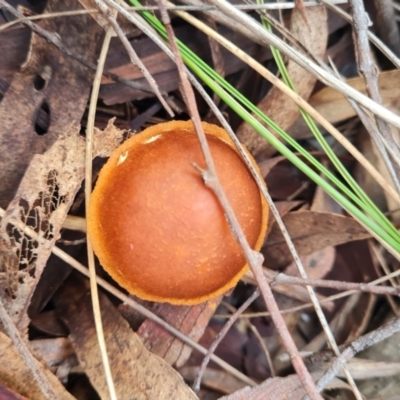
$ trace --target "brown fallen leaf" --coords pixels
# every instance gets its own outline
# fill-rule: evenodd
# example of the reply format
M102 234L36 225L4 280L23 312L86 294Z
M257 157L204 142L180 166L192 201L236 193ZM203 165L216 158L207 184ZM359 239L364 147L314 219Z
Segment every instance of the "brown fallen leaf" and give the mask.
M301 399L305 394L301 381L297 375L290 375L284 378L278 377L268 379L254 388L246 387L230 395L222 397L219 400L285 400ZM350 387L347 383L335 378L330 383L326 388L329 389L337 389L341 388L345 389L349 389ZM317 380L322 373L312 373L314 380Z
M210 320L221 300L222 296L198 305L192 306L178 306L165 303L154 303L150 305L150 310L167 322L180 330L192 339L198 341L203 334ZM138 336L142 339L144 344L148 350L164 359L170 365L175 365L179 368L185 363L190 356L192 349L153 321L146 319L137 331Z
M232 393L244 387L245 385L244 383L225 371L211 368L206 368L202 380L202 385L226 394ZM179 369L179 371L186 381L193 382L195 379L200 368L196 366L190 367L191 366L186 366Z
M11 341L7 336L0 332L0 382L14 391L32 400L48 400L43 394L41 389L37 384L35 378L20 356L18 351L13 345ZM44 372L54 391L57 395L57 398L61 400L72 400L75 398L68 393L64 387L56 377L49 371L45 369ZM44 367L37 362L40 369Z
M180 375L161 358L153 354L146 349L138 336L129 326L105 295L99 292L102 321L109 360L114 381L116 392L119 400L130 399L167 399L181 400L197 399L197 397L185 383ZM55 296L54 301L56 308L70 330L70 336L80 363L90 380L102 399L107 399L109 395L103 368L94 324L92 306L88 287L80 277L80 276L69 278L63 287Z
M369 238L370 236L359 223L352 218L330 213L322 213L310 211L299 211L290 213L283 216L283 221L294 244L298 253L302 256L310 254L323 248L362 239ZM265 258L265 264L268 268L273 269L283 268L291 262L292 258L286 243L278 226L275 222L263 247L262 252Z
M320 279L326 276L330 272L333 267L335 259L336 253L335 247L329 246L324 248L305 256L300 257L308 278L311 279ZM300 276L300 272L299 272L296 264L293 262L285 268L284 273L291 276Z
M307 10L307 14L309 26L304 22L302 10L294 9L292 13L291 24L291 32L309 51L313 55L317 58L322 58L326 49L328 34L326 11L325 7L314 7ZM287 130L296 120L299 115L299 111L298 107L287 95L283 93L276 87L272 87L268 93L258 105L258 108L267 115L278 125L284 130ZM247 146L248 150L255 156L269 157L276 152L275 148L255 131L251 126L244 122L238 129L237 134L240 141ZM316 79L315 77L307 72L292 60L287 63L287 69L297 93L304 99L308 99L313 89ZM311 31L308 26L312 27ZM275 136L279 137L277 133Z
M92 81L92 72L34 33L32 33L31 45L27 60L20 71L15 74L9 88L0 104L0 146L2 150L2 156L0 160L0 206L6 208L16 192L23 175L34 155L43 153L73 124L79 123L85 110ZM77 53L85 54L88 59L95 57L96 43L101 33L101 29L89 15L78 15L67 18L54 18L44 19L37 23L43 28L59 35L66 48ZM52 0L47 2L45 12L65 11L80 8L75 0L61 1Z
M156 81L161 91L170 92L178 89L179 77L174 63L149 37L131 38L136 52ZM131 63L124 49L119 40L115 39L112 43L107 57L105 69L127 79L132 79L139 83L146 83L139 68ZM117 104L133 100L137 100L154 96L154 93L144 92L119 83L115 83L103 77L100 93L100 98L108 105ZM191 26L181 26L174 29L178 38L184 38L185 44L197 55L205 61L210 61L211 57L208 44L208 39ZM250 54L257 48L255 43L239 34L220 26L218 31L228 39ZM245 64L226 49L220 49L224 59L225 74L228 75L242 70ZM270 58L270 52L266 50L262 52L260 62Z
M309 102L325 119L332 123L337 123L352 117L356 116L356 112L344 96L332 88L327 87L315 93L310 99ZM393 70L379 73L378 82L383 105L391 110L397 112L400 108L400 70ZM302 119L299 118L291 128L291 131L296 132L295 138L298 139L308 137L312 135ZM366 95L364 78L360 77L347 79L346 83Z

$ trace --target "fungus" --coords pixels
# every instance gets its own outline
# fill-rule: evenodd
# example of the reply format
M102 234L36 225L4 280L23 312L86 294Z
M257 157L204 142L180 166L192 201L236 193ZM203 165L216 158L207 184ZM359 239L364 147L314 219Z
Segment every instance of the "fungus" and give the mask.
M130 293L147 300L189 305L200 303L222 294L235 286L248 267L241 249L232 234L220 204L212 191L206 187L193 163L204 169L205 164L199 143L191 121L173 121L153 126L132 137L115 150L101 171L91 198L87 221L89 238L100 263L116 282ZM268 214L268 208L254 180L225 130L214 125L202 122L214 161L217 175L250 245L254 250L260 250L265 237ZM252 158L255 170L259 173L258 167Z

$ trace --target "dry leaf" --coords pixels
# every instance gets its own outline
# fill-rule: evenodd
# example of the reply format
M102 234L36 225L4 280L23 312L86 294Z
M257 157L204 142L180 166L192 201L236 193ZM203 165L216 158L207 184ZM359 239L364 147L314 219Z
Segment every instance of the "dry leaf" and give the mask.
M310 211L301 211L287 214L283 217L283 221L294 244L298 253L302 256L310 254L326 247L363 239L371 237L359 223L352 218L330 213L321 213ZM265 264L268 268L273 269L283 268L291 262L292 258L286 243L278 226L275 222L262 251L265 258Z
M135 50L157 83L162 92L171 92L178 89L179 77L174 63L149 37L143 37L139 39L135 38L130 40ZM110 71L124 78L134 80L139 83L148 85L139 68L131 63L121 43L116 40L111 46L107 58L105 68ZM107 104L111 105L133 100L137 100L155 96L151 91L146 93L119 83L111 82L108 78L103 78L99 96ZM199 34L195 28L187 26L173 28L178 38L185 37L185 43L194 53L205 61L210 61L210 55L207 37ZM251 55L257 47L255 42L225 28L221 27L218 32ZM221 52L224 58L225 74L229 75L243 69L244 63L227 50L222 48ZM260 62L265 61L271 54L267 51L261 53Z
M35 156L24 176L16 196L9 206L6 215L0 222L0 250L0 271L3 275L2 288L0 296L7 310L22 334L26 332L29 321L26 313L31 297L48 259L53 245L58 238L61 227L76 194L81 185L84 175L85 140L79 135L79 125L73 124L65 128L64 132L45 154ZM97 132L95 141L101 140L103 151L112 149L116 142L121 140L122 132L116 129L110 124L104 132ZM34 241L9 221L19 221L33 228L48 241L40 243ZM100 147L95 144L95 150Z
M60 52L56 47L32 32L31 46L28 60L20 72L16 73L0 105L0 146L2 150L2 156L0 160L0 206L5 209L13 197L25 171L34 155L43 153L63 134L74 124L78 124L85 110L92 80L92 72L73 59ZM48 31L59 34L65 47L77 54L84 54L89 59L94 58L96 49L95 45L99 37L101 30L88 14L65 18L46 18L36 23ZM47 1L45 12L49 12L73 10L80 7L75 0L61 1Z
M152 399L181 400L197 399L197 397L185 383L180 375L162 359L147 350L136 333L132 331L128 324L118 312L107 297L100 292L100 306L106 345L118 399ZM79 360L90 380L102 399L109 399L109 394L103 368L101 366L102 361L94 324L92 305L88 289L82 280L69 278L63 287L55 296L54 301L57 309L70 330L70 336Z
M7 336L0 332L0 382L16 392L33 400L48 400L42 393L41 389L38 386L35 378L20 356L18 351L13 345L11 341ZM45 374L54 391L60 400L72 400L75 398L68 393L64 387L54 375L46 369ZM38 361L37 363L39 368L43 368Z
M322 249L312 253L306 256L301 257L301 260L308 278L311 279L320 279L326 276L330 272L333 267L336 255L336 251L334 247L329 246ZM284 273L288 275L295 276L301 276L296 264L293 261L290 265L285 268Z
M218 400L266 400L264 399L273 400L288 400L301 399L305 394L301 381L297 375L291 375L284 378L279 377L267 379L267 380L254 388L246 387L230 395L222 397ZM339 389L337 388L349 389L349 385L336 378L327 385L327 389ZM315 381L323 374L321 373L313 373L312 375Z
M329 87L326 87L315 94L310 98L309 103L326 119L332 123L337 123L352 117L356 116L356 112L345 97L334 89ZM400 107L400 70L393 70L379 73L378 82L383 105L396 112ZM300 133L294 136L298 139L311 136L310 132L303 120L299 118L292 127L291 131ZM348 79L346 83L366 95L366 90L364 80L362 77Z
M202 380L202 385L215 390L219 392L228 394L232 393L244 387L245 385L242 381L223 370L219 370L211 368L206 368ZM200 367L193 367L187 366L179 369L179 371L185 380L192 382L194 381L196 377Z
M203 334L222 297L222 296L198 305L192 306L178 306L165 303L154 303L150 306L150 310L167 322L175 327L195 341L198 341ZM153 321L146 319L137 331L138 336L142 339L144 344L148 350L164 359L170 365L176 364L179 369L187 360L191 354L192 348L186 345L180 340Z

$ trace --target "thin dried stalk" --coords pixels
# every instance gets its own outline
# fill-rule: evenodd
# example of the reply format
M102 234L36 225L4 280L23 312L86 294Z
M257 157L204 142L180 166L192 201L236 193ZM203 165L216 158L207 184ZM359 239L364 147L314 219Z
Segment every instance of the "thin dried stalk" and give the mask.
M85 180L85 202L86 214L88 214L90 198L92 189L92 184L93 136L97 102L98 98L103 70L110 43L113 33L113 26L107 28L93 84L89 107L86 134ZM89 239L87 236L87 248L89 272L90 285L95 327L105 374L111 400L117 400L117 396L113 379L105 342L97 285L96 280L96 271L93 250Z
M172 50L181 80L187 106L193 122L200 144L207 170L202 170L197 168L202 175L205 185L213 191L221 205L223 209L230 228L233 235L241 247L246 260L257 280L261 293L266 305L271 312L274 323L281 337L291 359L293 365L301 380L307 394L313 399L321 399L321 397L315 388L314 382L303 361L280 313L270 287L262 271L262 264L263 258L261 254L251 249L233 210L226 196L217 176L214 163L200 119L193 90L188 79L183 62L181 58L169 17L162 0L157 1L160 8L161 18L166 28Z
M367 32L369 39L399 70L400 66L400 59L394 54L392 50L387 47L385 43L380 40L375 34L370 31ZM338 7L330 0L317 0L322 4L329 8L333 11L339 15L348 22L352 24L353 20L351 16L342 9Z
M93 137L96 109L102 74L111 39L113 34L113 27L110 26L106 32L93 84L89 108L86 133L86 147L85 170L85 202L86 214L88 214L90 198L92 189L92 163L93 157L92 153L93 147ZM96 332L100 349L102 361L111 400L117 400L117 396L113 379L105 342L97 285L96 280L96 274L93 250L89 238L87 238L87 246L90 286Z
M195 380L193 384L192 388L195 392L199 391L202 378L208 364L211 359L211 356L215 351L218 346L229 330L234 324L237 320L240 315L248 308L253 301L259 297L260 293L257 288L254 293L234 312L217 335L209 348L207 353L203 359Z
M297 285L319 287L329 288L337 290L353 290L363 292L371 293L381 295L400 295L400 287L377 286L369 284L364 283L346 282L322 279L308 279L292 276L287 275L283 273L279 273L271 282L272 287L283 284L286 285Z
M318 381L317 384L319 390L323 390L330 381L336 376L339 369L358 353L369 347L386 339L396 333L400 331L400 317L367 334L362 336L351 343L333 363Z

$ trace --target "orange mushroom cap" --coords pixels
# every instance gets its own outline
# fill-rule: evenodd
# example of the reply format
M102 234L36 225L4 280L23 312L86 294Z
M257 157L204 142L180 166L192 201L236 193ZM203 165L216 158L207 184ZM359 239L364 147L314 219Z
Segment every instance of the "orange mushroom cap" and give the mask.
M114 280L132 294L147 300L189 305L199 303L222 294L237 284L248 267L240 247L233 237L219 202L211 190L205 186L200 175L193 167L194 162L202 168L206 165L191 121L174 121L153 126L132 137L114 151L101 171L91 198L87 221L89 238L101 264ZM248 241L252 248L259 251L265 238L268 215L268 207L258 187L225 130L214 125L202 122L215 164L218 177ZM256 172L258 167L252 159Z

